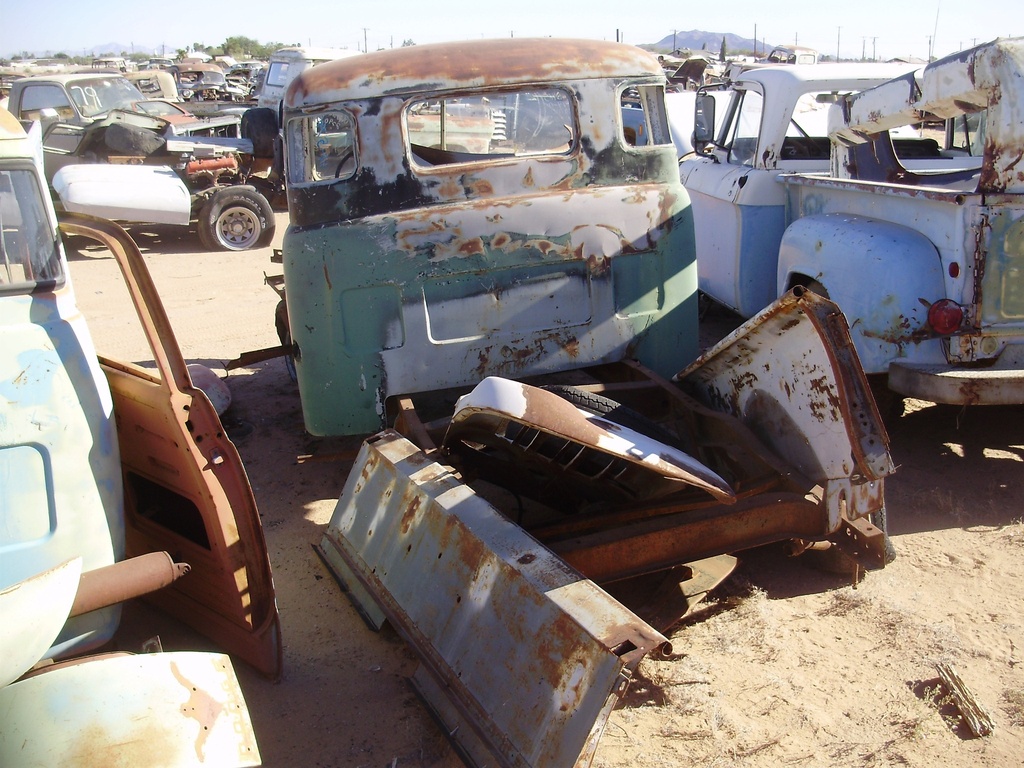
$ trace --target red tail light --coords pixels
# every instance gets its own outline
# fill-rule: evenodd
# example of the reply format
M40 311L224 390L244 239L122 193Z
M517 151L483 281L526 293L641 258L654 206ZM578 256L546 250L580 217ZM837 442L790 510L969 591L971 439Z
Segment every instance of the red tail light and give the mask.
M949 335L960 329L964 318L964 309L952 299L942 299L930 305L927 318L928 324L933 331L940 335Z

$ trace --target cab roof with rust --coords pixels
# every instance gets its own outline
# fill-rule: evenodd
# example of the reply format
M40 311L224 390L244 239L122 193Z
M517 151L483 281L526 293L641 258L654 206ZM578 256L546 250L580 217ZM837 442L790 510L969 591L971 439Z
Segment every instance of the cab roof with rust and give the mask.
M635 46L604 41L546 38L540 39L512 38L418 45L370 53L325 63L304 72L291 84L285 98L286 108L300 108L344 100L372 98L387 95L401 96L433 91L612 77L665 77L655 56Z

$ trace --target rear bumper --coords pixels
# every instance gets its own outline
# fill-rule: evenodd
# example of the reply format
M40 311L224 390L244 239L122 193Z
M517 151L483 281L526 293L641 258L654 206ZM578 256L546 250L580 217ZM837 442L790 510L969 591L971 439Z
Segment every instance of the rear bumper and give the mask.
M1006 348L995 365L983 369L897 362L890 364L888 375L888 384L891 389L904 395L937 403L963 405L1012 405L1024 403L1024 345L1015 345Z

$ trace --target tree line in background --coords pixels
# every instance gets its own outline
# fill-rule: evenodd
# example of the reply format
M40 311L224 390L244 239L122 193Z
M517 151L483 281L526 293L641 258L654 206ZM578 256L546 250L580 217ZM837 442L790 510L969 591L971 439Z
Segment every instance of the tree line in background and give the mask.
M197 41L187 48L177 49L174 53L175 58L182 59L195 52L202 52L212 56L223 55L230 56L238 60L249 59L265 60L276 50L283 47L300 45L300 43L286 43L273 42L265 43L243 36L228 37L221 45L208 45ZM74 64L87 65L95 58L118 57L137 62L145 61L158 54L151 52L103 51L93 51L80 56L61 51L45 58L63 61ZM0 64L16 61L39 58L29 51L24 51L8 60L0 59Z

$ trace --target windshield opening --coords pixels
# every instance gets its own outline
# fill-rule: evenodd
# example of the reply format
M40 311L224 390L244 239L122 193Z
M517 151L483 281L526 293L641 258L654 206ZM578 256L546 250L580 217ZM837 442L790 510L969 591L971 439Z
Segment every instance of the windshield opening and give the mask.
M51 287L62 282L64 278L56 230L51 229L44 205L43 191L38 184L38 177L30 168L2 168L0 172L0 293L30 293L37 289Z
M419 166L433 166L517 156L565 154L574 147L578 137L573 101L566 91L556 88L530 88L516 91L482 93L417 100L409 103L405 111L405 125L413 161Z
M93 117L117 109L130 109L132 104L144 98L141 92L125 78L98 78L94 80L75 81L68 86L69 93L84 117Z

